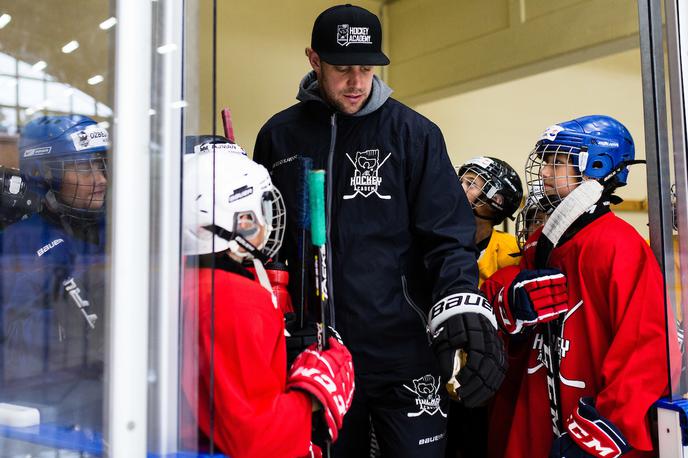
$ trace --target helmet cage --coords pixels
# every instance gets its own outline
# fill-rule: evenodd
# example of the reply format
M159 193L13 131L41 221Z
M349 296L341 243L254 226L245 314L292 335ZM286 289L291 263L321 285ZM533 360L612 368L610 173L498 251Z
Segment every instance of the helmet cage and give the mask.
M533 201L542 210L549 211L558 205L565 196L582 181L583 177L577 165L582 148L574 146L540 141L528 156L525 169L526 185L531 191L535 197ZM542 171L547 166L554 170L546 189ZM567 164L573 166L574 174L568 173L569 167L566 167L566 173L560 175L561 167L555 166L558 164L563 165Z
M270 190L263 193L261 205L266 229L266 236L263 245L260 249L267 257L273 257L278 251L281 246L286 225L286 213L284 201L281 194L277 188L273 186Z
M520 205L523 194L521 181L515 170L507 163L499 159L486 156L480 156L469 160L456 171L461 181L467 188L467 195L474 200L471 205L475 215L480 218L490 220L497 224L501 223L507 217L511 218ZM486 205L491 208L493 216L479 215L475 209ZM475 177L480 177L483 182L478 181ZM471 172L475 176L469 176L467 172ZM472 187L475 191L469 192Z
M526 243L529 238L537 229L545 224L552 210L547 211L542 209L538 203L538 199L530 197L527 201L525 205L517 215L515 222L515 231L518 245L521 250L524 250Z
M234 255L240 258L250 260L256 257L266 262L276 254L281 246L286 224L286 213L284 201L278 189L273 186L270 190L264 192L261 198L261 214L257 215L253 210L241 210L234 213L233 225L234 231L228 231L221 227L214 224L204 226L205 229L229 242L228 247ZM260 226L264 226L265 234L259 244L253 244L251 240L260 230Z
M98 152L87 155L69 156L48 160L39 161L39 169L47 189L46 200L60 213L78 220L92 220L97 219L105 213L105 203L107 187L107 181L99 180L98 174L106 180L108 176L107 157L105 152Z
M470 165L462 167L459 171L459 178L463 186L464 182L467 188L472 188L477 191L475 200L470 203L473 210L479 207L486 205L499 212L504 208L496 201L493 198L501 188L495 185L491 179L490 175L481 168ZM482 179L482 184L477 180L478 176ZM474 175L469 176L469 172Z

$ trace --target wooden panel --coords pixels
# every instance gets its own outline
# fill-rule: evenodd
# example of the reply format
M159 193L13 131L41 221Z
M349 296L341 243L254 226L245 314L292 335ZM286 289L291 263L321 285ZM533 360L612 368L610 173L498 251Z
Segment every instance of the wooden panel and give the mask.
M392 63L400 63L418 56L471 40L509 27L509 0L490 0L480 1L464 0L460 1L450 0L403 0L388 7L388 15L385 19L385 24L389 29L390 51Z
M523 5L524 16L526 21L555 12L564 10L571 7L584 8L586 3L592 3L588 0L558 0L554 1L550 0L520 0Z
M429 52L399 63L393 63L388 70L388 80L397 98L411 103L425 94L430 94L467 83L533 65L539 65L544 61L578 53L578 59L585 59L585 52L592 58L601 56L596 48L620 42L629 49L637 44L638 20L634 0L591 0L574 6L555 11L522 24L482 36L477 39L460 42L434 52ZM621 50L616 46L614 52ZM392 50L396 45L392 42Z

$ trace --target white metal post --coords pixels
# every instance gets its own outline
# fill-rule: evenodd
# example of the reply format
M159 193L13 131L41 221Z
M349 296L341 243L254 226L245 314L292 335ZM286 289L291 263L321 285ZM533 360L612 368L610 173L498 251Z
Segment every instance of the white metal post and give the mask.
M106 419L107 453L115 457L143 457L146 453L149 289L150 153L149 109L151 80L151 2L136 0L117 0L117 25L115 51L115 109L111 183L110 220L111 266L109 286L110 307L108 320L109 338L109 350L106 370L107 380L108 409Z
M151 117L152 135L153 183L151 188L152 214L151 230L154 235L151 239L151 258L153 262L151 273L151 325L150 345L149 426L148 451L162 455L176 452L178 447L180 348L180 272L181 260L180 239L183 138L182 117L186 103L183 92L184 14L184 2L180 0L167 0L156 3L154 19L156 25L154 63L155 70L152 103L155 114Z

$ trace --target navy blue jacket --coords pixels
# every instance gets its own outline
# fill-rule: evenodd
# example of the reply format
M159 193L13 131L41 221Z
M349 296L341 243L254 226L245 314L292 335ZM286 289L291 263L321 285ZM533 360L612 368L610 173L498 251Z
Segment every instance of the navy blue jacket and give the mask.
M263 126L256 140L254 159L271 170L274 183L283 194L287 208L287 229L281 255L293 270L297 264L297 228L295 223L298 187L294 169L289 169L296 156L313 158L314 168L326 169L329 283L335 311L335 325L353 356L357 374L428 366L432 358L427 331L427 314L432 304L446 295L462 291L476 291L478 278L474 240L475 226L473 214L448 157L442 133L434 123L389 96L391 90L376 76L370 98L362 110L352 117L337 112L320 98L315 77L313 71L302 80L297 104L275 115Z
M106 265L104 227L102 223L90 227L88 240L75 236L70 226L60 222L57 216L43 212L18 222L4 230L0 239L1 254L0 259L0 326L3 342L0 358L0 401L36 405L41 411L41 420L99 428L102 415L102 382L105 306L105 269ZM84 312L89 315L97 315L90 325Z

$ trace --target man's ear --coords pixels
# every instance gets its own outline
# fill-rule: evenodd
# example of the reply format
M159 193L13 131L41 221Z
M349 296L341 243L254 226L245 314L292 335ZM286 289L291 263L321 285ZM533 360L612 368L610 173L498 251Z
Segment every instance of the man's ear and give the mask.
M496 202L499 206L503 205L504 199L502 195L498 193L492 197L492 200Z
M307 57L312 68L316 73L319 77L321 70L321 61L319 55L311 48L306 48L305 51Z

